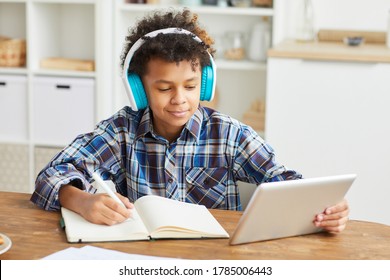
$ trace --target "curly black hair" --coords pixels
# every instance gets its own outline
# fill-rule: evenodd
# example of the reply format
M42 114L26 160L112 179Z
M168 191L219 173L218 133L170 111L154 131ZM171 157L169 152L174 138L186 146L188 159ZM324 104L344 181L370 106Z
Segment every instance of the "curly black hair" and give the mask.
M191 13L189 9L184 8L183 10L179 11L171 9L155 11L147 15L132 28L130 27L121 56L121 63L122 69L127 54L130 49L137 40L142 38L146 41L143 44L135 53L130 64L129 71L137 74L142 77L147 71L146 67L148 62L154 58L159 58L169 62L174 62L178 63L185 60L191 62L193 70L200 66L202 68L210 64L210 59L209 54L214 55L215 51L211 46L214 42L204 29L200 27L198 20L198 15ZM199 37L203 43L194 40L193 36L185 34L158 34L155 38L143 37L148 33L160 29L169 28L174 27L187 30Z

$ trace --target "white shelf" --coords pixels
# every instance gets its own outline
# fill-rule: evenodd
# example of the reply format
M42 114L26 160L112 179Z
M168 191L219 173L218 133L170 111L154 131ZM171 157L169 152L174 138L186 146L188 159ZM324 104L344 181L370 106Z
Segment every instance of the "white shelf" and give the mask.
M27 46L27 59L25 67L0 67L0 77L12 79L21 78L25 79L25 87L24 102L15 102L15 90L7 86L4 91L2 102L6 102L6 109L18 106L21 112L15 115L13 122L18 123L19 130L15 132L8 130L0 134L0 149L14 151L19 151L12 145L23 145L27 150L27 159L24 163L23 170L28 174L27 183L20 185L24 192L32 192L37 169L35 152L36 147L60 148L66 145L80 133L91 131L98 119L103 119L102 112L108 111L105 107L111 107L110 95L111 87L110 76L112 72L109 65L112 61L111 54L112 15L112 2L104 0L0 0L0 35L16 38L26 39ZM60 94L56 94L55 87L45 88L47 96L37 101L38 93L42 93L42 89L36 87L39 79L53 79L53 84L65 81L73 81L79 83L89 80L93 85L89 93L90 98L83 103L80 96L85 94L85 90L81 89L70 98L63 100L59 100ZM76 71L53 69L44 69L40 67L40 61L48 57L59 57L95 61L95 71ZM54 116L58 119L58 111L62 119L59 124L49 125L44 129L50 137L39 136L36 128L42 126L43 121L38 118L39 114L48 115L47 120ZM12 180L5 179L0 188L5 189L12 189ZM52 132L56 129L60 129L64 137L50 140L51 134L60 135ZM88 117L88 127L84 126L82 131L74 131ZM0 156L0 164L8 164ZM17 104L23 103L25 109ZM73 89L77 87L73 85L68 90ZM84 114L81 118L79 112ZM66 94L61 90L61 94Z
M75 71L57 70L36 70L31 72L35 75L46 76L52 76L71 77L77 77L90 78L94 78L96 77L96 73L95 72L79 71Z
M46 70L40 68L40 64L41 60L51 57L58 57L87 60L96 60L95 49L96 49L95 40L95 6L90 2L80 1L82 4L73 2L64 4L63 1L35 1L31 6L31 12L29 16L30 22L28 26L28 31L32 36L28 37L28 67L33 70Z
M195 13L203 14L220 15L238 15L243 16L241 15L256 16L273 16L274 12L272 8L266 8L250 7L246 8L234 7L229 7L207 6L190 6L189 9ZM151 11L159 9L166 9L167 7L166 5L156 4L135 4L123 3L118 6L120 10L125 11L131 12L135 12L139 11L140 12ZM183 8L183 5L171 5L168 7L179 8Z
M2 145L6 144L6 145L10 144L14 145L12 144L21 145L29 145L30 143L30 141L26 140L16 139L12 139L0 138L0 145Z
M30 1L35 3L52 4L95 4L97 0L30 0Z
M260 71L264 71L268 68L266 62L257 62L246 60L239 61L229 60L218 58L215 60L217 67L218 70L231 70L250 71L254 71L258 70Z
M57 143L54 144L53 142L33 142L33 144L35 147L39 147L54 148L61 148L61 149L67 146L68 144L69 146L69 142Z
M1 1L1 3L24 3L27 1L25 0L5 0Z
M28 71L26 68L22 67L0 67L0 75L3 74L10 74L23 75L27 75Z

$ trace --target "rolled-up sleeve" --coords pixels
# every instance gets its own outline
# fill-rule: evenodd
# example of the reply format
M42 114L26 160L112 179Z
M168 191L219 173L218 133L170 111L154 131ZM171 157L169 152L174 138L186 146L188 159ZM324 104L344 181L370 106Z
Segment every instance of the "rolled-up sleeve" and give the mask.
M80 135L69 145L54 157L38 175L35 182L35 190L31 197L31 201L43 209L56 211L61 207L58 194L62 185L70 184L88 192L96 192L95 188L90 184L92 173L99 168L105 169L109 172L117 172L112 169L118 169L120 164L119 144L114 138L115 135L107 122L101 122L93 132Z

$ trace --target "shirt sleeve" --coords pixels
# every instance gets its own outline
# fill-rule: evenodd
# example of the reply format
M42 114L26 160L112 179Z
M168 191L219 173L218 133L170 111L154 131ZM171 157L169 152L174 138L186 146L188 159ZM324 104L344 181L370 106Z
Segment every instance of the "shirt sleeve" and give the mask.
M240 136L234 164L235 175L238 180L255 184L260 184L266 182L301 179L302 175L297 171L290 169L276 161L275 154L273 148L262 139L253 129L248 126L244 125Z
M60 205L58 195L60 187L67 184L71 184L79 188L88 192L94 192L96 191L90 184L93 172L98 169L106 173L105 179L111 173L120 172L120 142L116 141L114 132L110 124L106 122L101 122L93 132L80 135L69 145L53 158L37 176L35 184L35 190L31 197L31 201L40 207L46 210L60 210Z

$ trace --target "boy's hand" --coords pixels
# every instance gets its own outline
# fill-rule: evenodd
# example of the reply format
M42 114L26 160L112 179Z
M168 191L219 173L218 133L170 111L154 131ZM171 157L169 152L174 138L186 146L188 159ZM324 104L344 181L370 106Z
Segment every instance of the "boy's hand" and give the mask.
M345 199L337 204L333 206L326 208L323 213L316 215L314 222L315 226L320 227L327 231L331 233L339 233L344 230L348 221L349 209L349 205Z
M116 194L123 203L125 204L126 208L117 202L108 195L103 193L99 194L91 194L83 191L71 185L65 185L60 188L59 195L59 199L62 206L78 213L90 222L97 224L114 225L122 222L131 217L131 213L134 206L127 198L117 193Z
M85 205L81 209L80 213L84 218L93 223L98 224L112 225L124 222L126 220L131 217L131 210L134 207L132 203L130 203L128 199L119 194L116 194L125 205L126 207L125 209L122 205L118 203L105 193L90 195L88 199L85 201Z

